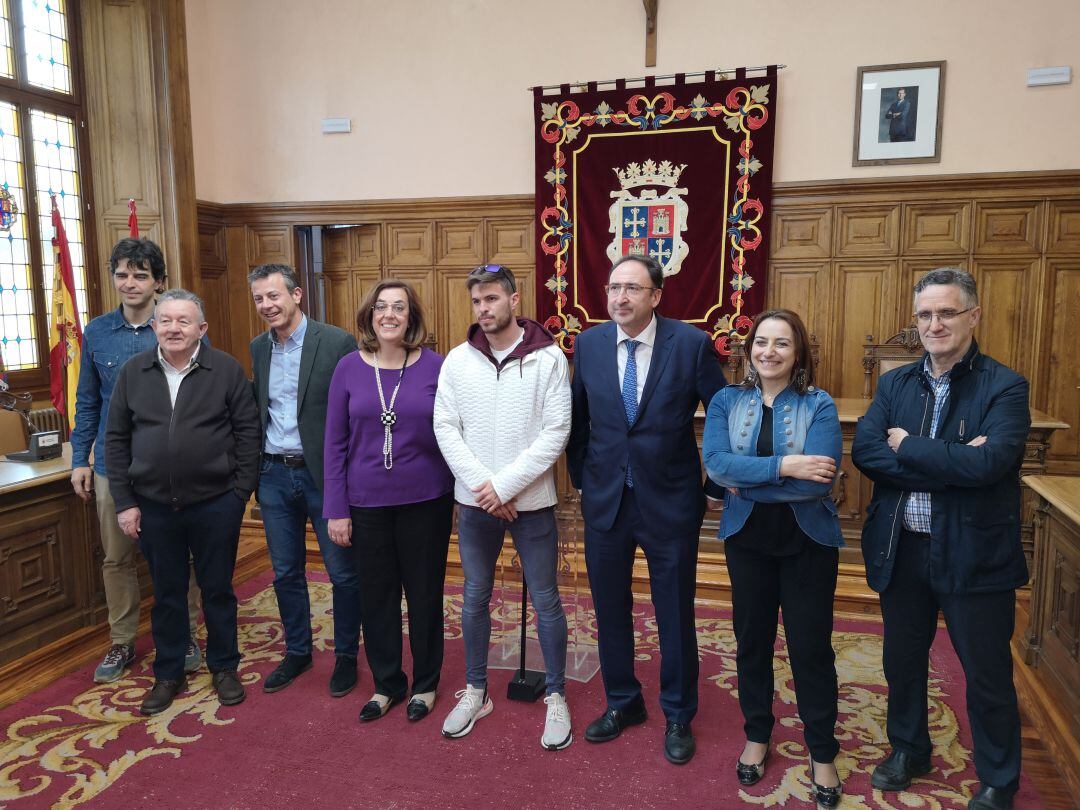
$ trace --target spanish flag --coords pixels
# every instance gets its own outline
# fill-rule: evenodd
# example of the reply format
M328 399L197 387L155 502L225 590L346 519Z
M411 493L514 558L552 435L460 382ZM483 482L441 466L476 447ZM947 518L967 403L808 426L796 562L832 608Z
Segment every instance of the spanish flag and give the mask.
M75 293L74 275L67 238L55 196L52 196L52 223L54 227L54 235L52 241L54 256L54 274L52 288L52 320L50 328L50 353L49 357L51 398L53 405L60 413L65 415L69 433L74 422L77 383L79 378L82 343L82 332Z

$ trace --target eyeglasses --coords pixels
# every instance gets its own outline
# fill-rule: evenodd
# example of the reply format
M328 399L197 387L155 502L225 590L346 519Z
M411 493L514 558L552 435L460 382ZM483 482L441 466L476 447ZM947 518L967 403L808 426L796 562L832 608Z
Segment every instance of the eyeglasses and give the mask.
M609 296L617 296L625 292L629 295L634 296L638 295L645 291L651 291L658 288L652 287L648 287L634 283L615 283L605 285L604 289Z
M395 314L401 315L405 313L407 308L405 304L401 302L397 302L391 305L380 301L372 307L373 311L379 314L385 314L388 310L392 310Z
M914 316L921 324L930 324L935 316L940 323L947 323L952 321L962 315L971 311L975 307L971 307L958 311L950 309L941 310L936 312L926 311L921 311L914 314Z

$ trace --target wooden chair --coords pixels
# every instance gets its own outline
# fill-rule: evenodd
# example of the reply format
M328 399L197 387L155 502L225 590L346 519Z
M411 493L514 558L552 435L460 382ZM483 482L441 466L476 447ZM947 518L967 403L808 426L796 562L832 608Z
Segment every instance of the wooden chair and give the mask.
M864 383L862 399L871 399L879 376L898 367L917 361L924 351L916 326L912 325L892 336L883 343L874 343L874 335L867 335L862 362L864 370Z
M732 353L724 360L725 374L729 383L741 383L745 378L748 370L746 353L742 339L737 337L732 337L729 341L729 347ZM810 344L812 360L816 372L820 359L820 347L816 335L810 334Z

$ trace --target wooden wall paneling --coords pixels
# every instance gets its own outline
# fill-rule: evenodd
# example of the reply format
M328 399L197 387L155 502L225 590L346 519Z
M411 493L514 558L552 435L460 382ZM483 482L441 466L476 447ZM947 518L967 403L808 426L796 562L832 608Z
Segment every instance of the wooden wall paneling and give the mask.
M829 305L829 285L830 263L826 261L771 261L769 271L767 308L789 308L799 314L812 336L816 337L819 347L827 347L831 345L833 330L830 326ZM824 352L817 369L819 383L824 387L832 365L828 353Z
M975 261L973 272L976 280L982 312L981 320L975 334L982 351L1012 368L1022 370L1031 368L1035 346L1033 338L1039 289L1041 260L1015 256L1011 258L979 259Z
M430 221L424 222L391 222L386 224L386 267L406 267L432 264L434 259L433 241L434 237L434 223Z
M348 269L352 265L350 254L351 232L355 229L349 228L327 228L322 230L322 247L323 267L324 271Z
M350 269L350 304L344 324L336 324L347 330L356 333L356 319L359 308L367 295L371 290L385 274L381 273L379 268L364 267ZM396 270L393 275L397 275Z
M249 271L248 252L248 235L246 226L227 225L225 231L225 241L227 261L228 316L227 328L218 333L210 332L209 337L214 346L230 353L237 359L250 375L251 371L249 344L254 335L250 320L254 312L246 277Z
M831 255L833 209L829 207L799 208L776 207L772 217L772 233L770 239L770 249L772 258L785 260L790 259L815 259L826 258Z
M199 265L203 268L225 269L227 265L225 238L225 225L220 222L201 222L198 230L199 244Z
M293 230L291 226L265 225L247 226L247 262L250 268L267 263L282 263L294 265L295 248L293 241Z
M324 289L326 313L328 322L356 335L355 320L355 314L356 308L353 301L353 283L351 277L351 272L347 268L339 270L324 269Z
M974 247L974 252L978 255L1027 253L1038 253L1041 242L1043 202L1039 201L1022 201L1014 203L990 202L977 202Z
M896 314L896 298L898 269L896 260L866 260L838 261L834 263L834 286L832 298L835 316L842 321L842 327L835 336L830 360L831 378L827 387L823 378L822 384L835 397L861 397L864 383L862 360L867 335L873 335L876 340L883 340L899 331Z
M468 265L474 267L484 263L485 252L484 239L485 234L484 223L481 219L455 221L440 221L435 223L436 232L435 261L440 264Z
M900 205L859 205L857 206L837 206L836 217L835 255L839 257L892 256L898 253L899 247Z
M437 340L439 336L435 311L436 294L435 287L435 270L429 266L425 268L396 268L391 272L392 276L407 282L413 286L416 291L424 310L425 320L429 336L434 336ZM464 294L464 285L462 285L462 294Z
M900 260L899 282L897 300L898 306L897 319L897 328L889 335L879 338L875 335L876 339L883 340L913 323L913 290L916 283L931 270L943 267L957 267L971 272L971 264L967 257L947 256L936 257L904 258Z
M1045 392L1045 411L1070 425L1070 430L1058 430L1053 435L1047 457L1049 472L1079 474L1080 470L1080 364L1077 360L1077 349L1080 345L1080 258L1047 259L1045 292L1043 296L1043 347L1039 352L1041 375Z
M487 252L486 262L507 265L514 273L516 278L521 279L524 270L533 268L535 260L534 239L535 226L530 216L512 218L497 218L487 219L485 223L485 248Z
M1051 254L1080 254L1080 200L1050 201L1048 219L1049 223L1046 253Z
M380 267L383 253L382 246L382 227L378 224L364 224L349 230L350 264L354 267Z
M435 272L435 310L436 334L438 335L437 350L444 355L452 348L465 340L469 326L474 322L470 300L464 282L472 268L438 268Z
M934 254L939 255L968 254L971 242L972 203L964 201L947 201L943 202L906 204L903 208L903 234L902 255L921 255Z

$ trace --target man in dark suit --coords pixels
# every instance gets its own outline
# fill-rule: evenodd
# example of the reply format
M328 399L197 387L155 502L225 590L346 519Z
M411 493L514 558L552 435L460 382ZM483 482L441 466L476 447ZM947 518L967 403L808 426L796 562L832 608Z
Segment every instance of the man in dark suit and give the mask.
M286 655L264 684L264 692L278 692L312 666L312 638L309 597L305 573L305 533L309 519L317 538L332 585L336 663L330 680L330 695L341 698L356 686L358 646L361 626L359 582L350 550L331 543L323 516L323 456L328 388L339 359L358 349L356 339L340 328L308 319L299 307L303 295L291 266L280 264L266 264L255 268L247 277L256 309L270 328L251 342L255 397L261 420L263 453L257 494L275 576L274 585L285 634Z
M706 502L693 418L699 404L706 406L725 382L720 363L706 334L680 321L663 318L653 313L662 298L662 267L651 258L634 256L622 258L612 266L606 287L610 321L580 334L576 341L572 387L572 426L567 453L571 479L582 495L587 565L597 618L600 659L608 709L586 729L586 740L601 743L618 737L624 727L644 722L647 717L640 684L635 677L631 579L635 550L640 544L647 559L661 646L661 706L666 716L665 757L677 765L690 761L695 749L690 723L697 711L698 660L694 611L698 538ZM722 497L722 490L709 481L710 499Z

